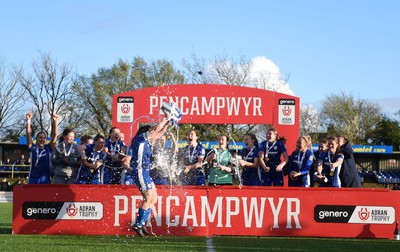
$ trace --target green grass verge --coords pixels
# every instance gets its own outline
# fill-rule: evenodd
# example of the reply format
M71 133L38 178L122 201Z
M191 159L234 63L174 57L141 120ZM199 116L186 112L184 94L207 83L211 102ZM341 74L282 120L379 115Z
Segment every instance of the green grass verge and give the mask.
M169 236L147 237L142 238L130 236L75 236L71 235L67 236L53 235L11 235L12 215L12 203L0 203L0 251L42 251L55 251L59 252L66 251L116 251L172 251L227 251L231 252L240 251L337 251L383 251L387 252L400 250L400 242L396 241L380 239L343 239L284 237L253 237L231 236L218 236L210 238L202 237L175 237Z

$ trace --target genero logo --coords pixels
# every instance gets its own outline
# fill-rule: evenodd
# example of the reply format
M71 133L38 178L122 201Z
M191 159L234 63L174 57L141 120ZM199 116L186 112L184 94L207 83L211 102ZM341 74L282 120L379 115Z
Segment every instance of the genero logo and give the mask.
M279 110L278 117L278 123L281 125L295 125L295 100L293 99L280 99L279 101L278 112Z
M134 98L132 97L118 97L117 104L117 122L125 123L132 122L133 122L134 112Z
M372 224L393 224L395 221L395 210L393 207L385 206L348 206L326 205L317 205L314 209L314 219L316 222L339 223L349 223Z
M23 210L22 214L24 219L49 220L101 220L103 216L103 207L102 203L98 202L25 202L23 205Z

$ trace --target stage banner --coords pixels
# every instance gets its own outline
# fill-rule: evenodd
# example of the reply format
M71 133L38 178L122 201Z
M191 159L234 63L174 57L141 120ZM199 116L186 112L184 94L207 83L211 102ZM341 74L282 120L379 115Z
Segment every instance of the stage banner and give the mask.
M165 85L154 87L134 90L114 95L112 108L113 112L112 125L119 128L125 135L125 139L132 139L138 129L139 123L156 123L163 117L163 113L160 108L164 102L176 104L180 109L182 113L182 117L179 122L181 124L261 124L273 125L278 131L280 136L284 137L287 141L287 147L289 155L293 150L299 134L300 101L298 97L268 90L230 85L220 84L177 84L173 85Z
M156 235L195 236L230 235L263 236L333 237L354 238L383 238L392 239L396 220L400 219L399 213L400 205L400 192L386 189L285 188L224 186L218 187L192 187L166 186L158 188L158 201L154 207L148 226L149 230ZM130 227L143 200L136 186L108 185L23 185L14 188L13 215L13 234L63 234L86 235L134 235Z

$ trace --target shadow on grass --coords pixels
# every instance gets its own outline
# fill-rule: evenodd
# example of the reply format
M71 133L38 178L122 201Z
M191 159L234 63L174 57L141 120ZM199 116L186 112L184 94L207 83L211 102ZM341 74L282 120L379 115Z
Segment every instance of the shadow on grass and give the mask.
M12 228L4 228L0 227L0 234L11 234L12 232Z
M12 229L9 223L0 223L0 234L10 234L12 233Z

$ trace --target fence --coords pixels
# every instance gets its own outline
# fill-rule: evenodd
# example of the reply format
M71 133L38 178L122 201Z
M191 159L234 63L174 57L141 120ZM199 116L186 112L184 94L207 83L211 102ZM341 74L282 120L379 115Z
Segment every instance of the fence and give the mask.
M2 164L4 165L0 165L0 177L4 177L14 179L14 177L20 176L27 177L29 173L30 169L30 165L17 165L13 164L7 165L9 164Z

